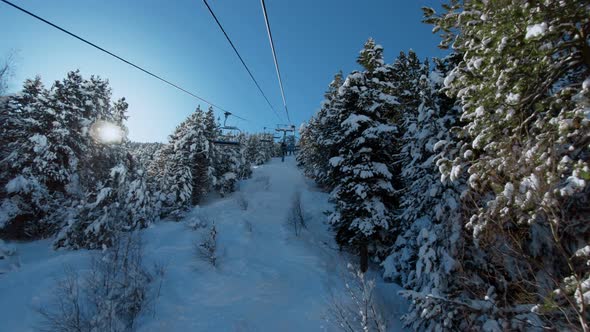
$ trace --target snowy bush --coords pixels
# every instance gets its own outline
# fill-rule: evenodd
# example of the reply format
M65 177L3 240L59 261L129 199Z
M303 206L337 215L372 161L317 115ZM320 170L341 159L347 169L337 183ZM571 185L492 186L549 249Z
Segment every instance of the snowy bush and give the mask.
M213 220L208 214L200 213L195 216L189 221L188 225L192 230L196 230L208 227L208 226L213 224Z
M375 280L367 280L365 274L351 264L347 264L348 271L343 275L343 279L348 297L339 297L333 295L328 304L329 308L326 320L342 331L351 332L385 332L387 329L382 310L376 300L375 287Z
M245 229L248 233L252 233L253 231L253 225L251 221L244 219L243 222Z
M66 277L58 282L50 305L37 309L43 320L40 329L46 331L80 332L105 331L127 331L134 330L136 320L157 299L164 276L164 270L161 266L157 266L152 270L145 267L141 242L137 234L128 233L114 240L113 246L92 258L90 271L82 275L70 268L66 270Z
M290 210L287 219L289 227L292 228L296 236L300 235L303 229L307 229L307 226L301 201L301 192L297 191L294 195Z
M206 235L205 238L200 241L195 243L195 247L196 253L198 258L207 262L216 267L218 263L217 244L217 230L215 224L213 223L209 231Z
M17 251L15 247L6 243L0 239L0 275L11 271L20 267L20 264Z
M246 211L248 208L249 203L244 194L240 193L237 195L236 196L236 201L238 205L241 210Z

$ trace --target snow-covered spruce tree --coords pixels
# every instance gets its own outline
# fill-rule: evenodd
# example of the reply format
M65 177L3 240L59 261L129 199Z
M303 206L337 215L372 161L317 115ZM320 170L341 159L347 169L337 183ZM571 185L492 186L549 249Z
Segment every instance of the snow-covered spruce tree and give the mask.
M451 92L461 99L462 111L461 154L441 165L453 180L465 170L469 174L468 189L464 194L469 220L466 226L471 230L476 244L485 255L475 264L466 267L478 273L480 278L466 281L465 287L474 299L483 300L489 305L470 305L468 301L464 309L472 311L469 324L473 328L524 330L539 328L562 330L589 330L590 268L588 261L590 230L588 202L590 172L588 167L590 132L589 128L590 70L590 8L587 1L503 1L499 6L497 2L480 0L466 2L455 0L445 6L446 10L439 16L431 9L425 9L426 22L433 24L436 31L442 31L442 46L447 47L452 43L454 48L465 55L457 67L444 79Z
M209 180L208 173L209 162L208 158L209 142L206 136L204 114L198 107L184 122L179 125L171 136L168 146L162 152L160 157L166 159L163 163L163 176L161 184L161 189L165 197L163 208L163 213L176 215L182 212L192 205L197 204L208 189Z
M271 157L271 152L269 148L270 145L266 142L263 142L265 136L261 134L249 134L246 141L245 146L245 151L246 161L251 165L261 165L269 161Z
M239 153L234 147L222 146L216 147L215 164L214 168L215 172L216 182L215 189L223 196L234 191L235 189L235 185L238 179L236 166L238 162Z
M180 154L176 154L172 146L168 146L166 150L162 155L166 158L164 169L162 173L163 177L161 180L161 197L163 196L161 216L168 216L179 217L191 206L192 186L192 175L190 167Z
M420 80L422 76L427 75L429 70L428 63L422 63L414 51L411 50L407 53L401 52L390 67L387 81L392 95L396 96L398 103L393 114L390 115L394 122L403 121L411 117L416 117L418 108L421 102L420 97Z
M337 179L332 177L329 159L337 155L339 148L337 136L340 126L337 109L334 108L338 97L338 91L343 83L342 72L338 72L335 76L324 96L325 98L318 113L310 119L308 123L301 132L300 150L297 156L298 164L303 167L305 174L311 177L321 186L329 190L333 189Z
M270 161L273 157L274 149L274 136L270 135L263 133L264 134L259 134L259 138L261 142L261 151L262 149L264 163L266 163Z
M157 197L153 189L149 185L148 174L143 165L135 162L129 164L128 177L124 191L125 195L123 203L125 219L130 221L127 229L145 228L149 226L152 222L158 218L159 212L159 206L157 203Z
M59 231L56 246L87 247L97 247L107 243L117 230L133 228L137 225L145 226L151 219L148 212L149 201L137 192L139 187L137 181L132 189L127 186L136 178L129 176L131 160L124 144L105 144L100 138L101 126L108 124L118 131L119 141L125 141L126 129L123 123L126 119L125 112L128 106L124 99L112 103L108 82L97 77L83 78L78 71L67 73L66 78L53 84L50 90L44 89L39 78L26 81L22 93L12 96L2 110L2 116L11 120L2 124L2 140L7 142L2 148L1 173L3 219L0 228L4 237L21 238L34 238L52 235ZM131 211L136 208L144 212ZM112 226L116 218L117 227Z
M257 165L258 154L260 150L260 142L258 138L254 135L247 135L246 145L245 148L246 160L252 164Z
M351 73L340 88L334 107L341 127L333 134L339 147L338 154L329 160L334 178L339 180L330 195L336 204L336 209L330 216L329 220L336 232L336 239L339 245L353 248L361 257L361 270L366 272L369 255L384 255L383 243L393 218L394 198L394 189L391 183L393 175L389 169L394 160L389 149L392 143L392 134L396 132L397 128L388 124L385 116L396 103L395 98L385 93L383 87L384 83L380 79L385 77L383 68L382 48L370 38L359 58L359 63L365 67L365 71Z
M98 146L89 135L90 128L95 121L112 118L108 83L95 76L85 81L77 71L68 73L64 80L55 82L49 92L43 88L39 79L25 82L24 93L13 97L8 103L8 111L22 126L12 122L7 133L12 136L8 156L2 160L7 170L3 175L7 196L3 201L3 207L10 211L7 222L12 234L21 238L31 238L50 235L60 228L66 222L71 223L77 202L85 199L86 190L90 190L100 179L107 177L110 158L102 158L103 153L109 154L108 148Z
M48 94L39 77L25 81L22 92L10 97L2 109L1 137L0 184L1 201L0 212L0 231L5 238L27 239L46 236L54 231L57 226L50 216L55 209L54 204L62 198L71 176L74 171L70 161L75 165L76 161L71 150L63 144L62 125L58 113L49 107Z
M124 209L122 205L124 203L125 193L124 189L127 178L127 170L125 166L121 165L111 168L111 173L107 179L103 179L97 186L95 191L90 192L87 200L83 202L77 210L75 215L70 218L68 224L62 229L58 235L54 245L56 247L67 247L73 249L87 248L92 249L97 249L111 246L113 240L119 232L128 229L129 225L124 218Z
M127 130L124 123L128 106L124 99L110 103L110 90L106 81L91 76L91 81L82 81L80 95L88 99L79 101L87 106L98 105L97 119L85 123L93 123L87 130L89 138L85 150L93 154L86 156L80 156L79 160L85 161L86 168L78 170L79 178L78 185L84 194L77 206L70 210L67 223L60 231L55 242L55 247L84 248L99 248L112 245L119 232L149 226L156 216L154 199L147 185L143 170L133 159L127 148ZM111 125L110 130L117 130L120 137L114 137L114 142L106 142L99 132L104 129ZM64 81L63 87L68 86L73 82ZM88 178L95 179L95 183L89 184ZM62 90L57 96L67 96ZM57 85L56 91L63 88Z
M210 176L209 169L212 161L209 157L209 149L211 148L211 144L207 138L207 132L205 120L205 113L198 107L193 116L193 131L192 144L188 149L197 149L191 157L192 162L191 162L193 182L193 190L191 198L192 205L197 205L202 199L210 190Z
M151 163L156 159L157 152L165 145L161 143L147 143L133 142L129 142L128 145L129 152L133 157L135 161L139 164L141 168L145 169L149 168Z
M234 191L238 180L248 178L251 174L251 166L246 157L246 137L243 133L234 138L241 144L237 145L215 145L215 155L214 164L216 183L215 189L223 196Z
M407 291L401 293L411 300L409 312L402 317L405 323L417 330L460 330L468 327L460 325L464 318L459 314L464 310L453 301L460 301L460 278L459 269L461 262L469 254L461 251L463 237L460 193L465 182L459 179L455 182L442 181L437 164L440 159L457 153L451 128L458 125L459 109L454 106L454 100L445 96L440 90L443 77L447 74L449 66L458 56L454 55L442 60L434 59L436 68L428 77L424 75L419 79L420 103L416 117L407 117L403 151L407 158L401 171L406 187L401 199L398 227L401 231L396 240L391 253L383 263L385 277L397 280Z
M247 158L246 148L247 148L248 135L242 133L238 134L238 140L240 143L240 148L238 151L239 155L239 159L237 167L238 172L237 173L239 179L246 179L252 176L252 164Z
M212 107L210 106L205 114L204 119L204 125L205 137L207 138L209 145L207 157L209 161L208 172L209 181L208 186L209 190L215 190L217 183L217 177L215 168L215 164L217 151L214 141L217 140L218 136L220 132L218 123L216 121L214 111Z

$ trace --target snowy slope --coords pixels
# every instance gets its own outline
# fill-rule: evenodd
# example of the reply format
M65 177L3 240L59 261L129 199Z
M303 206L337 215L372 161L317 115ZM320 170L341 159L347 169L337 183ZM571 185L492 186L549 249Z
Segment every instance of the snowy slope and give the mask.
M143 315L138 325L140 331L332 331L336 329L326 321L328 303L332 294L343 294L343 282L341 275L345 270L347 259L338 251L326 226L324 211L330 208L326 195L301 175L292 158L287 158L285 163L275 160L268 164L256 168L252 178L240 183L240 190L229 197L214 200L192 210L182 222L162 222L142 232L147 262L162 262L166 267L166 276L153 314ZM25 331L33 329L37 317L33 308L46 303L56 278L62 274L64 263L80 270L87 267L89 252L51 251L49 241L18 245L20 268L0 276L0 318L2 331ZM188 226L199 220L214 222L217 228L219 264L216 268L196 256L195 246L207 233L208 227L194 229ZM387 306L387 317L398 317L407 309L397 293L397 285L379 283L378 290ZM296 192L301 192L301 201L309 229L297 237L286 221ZM388 322L389 330L400 331L400 321L396 318ZM246 201L249 205L244 211L239 201Z

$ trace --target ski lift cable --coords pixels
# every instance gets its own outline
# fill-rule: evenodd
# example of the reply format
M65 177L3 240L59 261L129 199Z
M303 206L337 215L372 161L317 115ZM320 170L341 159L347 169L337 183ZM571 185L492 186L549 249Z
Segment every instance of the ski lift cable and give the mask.
M7 0L0 0L6 4L55 28L97 49L129 65L161 81L187 94L212 106L222 111L227 112L227 110L189 91L174 83L165 79L160 76L153 73L148 70L141 67L99 46L67 30L35 14ZM245 121L247 120L234 114L235 117Z
M280 73L278 62L275 50L274 43L270 26L269 22L266 8L264 0L261 0L261 4L267 30L269 40L274 61L277 75L279 83L281 94L288 122L291 123L291 121L288 110L284 90L282 80Z
M251 78L266 101L269 106L276 116L280 119L280 116L270 102L252 73L233 43L215 14L210 6L206 0L203 1L207 8L226 38L232 48Z

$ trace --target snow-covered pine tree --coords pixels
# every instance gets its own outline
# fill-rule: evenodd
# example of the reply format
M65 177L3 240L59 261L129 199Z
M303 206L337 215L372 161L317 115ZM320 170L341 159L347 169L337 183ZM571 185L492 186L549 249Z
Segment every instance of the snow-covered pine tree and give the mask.
M383 69L382 48L369 38L359 58L359 63L365 67L365 72L352 72L340 88L334 108L339 119L340 129L333 133L339 148L338 154L329 160L334 178L339 179L331 195L336 204L336 209L330 216L329 220L336 232L336 239L340 246L352 247L361 257L361 270L366 271L369 255L383 255L387 231L390 227L393 218L394 200L394 189L391 183L394 176L389 169L394 160L390 152L392 134L396 132L397 128L388 124L385 117L397 103L394 97L384 92L385 82L379 80L387 73Z
M258 133L257 136L260 143L259 151L258 156L258 161L262 161L261 165L270 161L272 157L273 142L274 140L273 136L265 133Z
M192 119L193 132L195 136L191 138L192 144L189 148L192 149L196 149L191 156L192 163L191 161L193 184L193 190L191 198L192 205L197 205L202 199L211 189L210 182L210 177L209 170L211 163L209 156L209 151L211 145L207 138L205 113L198 107L193 116Z
M232 147L222 146L217 146L214 162L214 166L216 182L215 187L216 191L223 196L234 191L235 189L235 183L237 182L238 178L237 170L235 166L238 162L236 149Z
M142 164L132 161L128 167L128 177L124 191L125 195L123 205L125 216L125 220L129 220L128 229L146 228L159 217L159 207L158 203L159 193L155 193L153 189L149 185L148 174Z
M164 169L162 173L163 177L160 186L164 199L162 206L161 214L164 216L180 217L184 211L188 209L191 204L192 189L192 175L190 167L187 160L180 154L175 153L174 145L168 145L161 155L165 158Z
M219 133L220 132L218 123L216 121L214 111L212 107L210 106L205 114L204 123L205 137L207 138L209 145L208 153L207 156L209 161L208 174L209 178L209 182L208 186L211 191L216 188L218 180L215 168L215 163L217 159L217 147L213 142L218 139Z
M270 159L270 155L267 143L262 141L264 139L263 135L259 134L249 134L245 143L245 148L246 160L249 164L254 165L261 165L265 163Z
M442 80L457 57L454 55L442 60L434 59L436 68L428 77L424 75L419 79L420 103L416 117L407 117L403 151L408 157L402 168L401 174L407 184L401 199L398 228L402 231L397 238L390 256L383 262L385 278L397 279L406 290L403 294L411 300L409 312L402 317L405 323L417 330L422 330L467 329L460 324L463 318L460 314L462 308L454 303L460 287L458 268L467 254L459 250L463 240L460 192L465 181L442 182L436 161L457 153L453 149L455 138L450 129L458 125L459 109L454 106L454 100L445 96L440 90L442 86Z
M407 54L402 51L391 66L388 72L388 83L391 90L391 94L395 95L399 103L395 109L395 113L390 115L394 121L400 121L395 118L402 117L401 121L405 121L411 116L416 117L418 108L420 104L420 80L422 76L427 75L429 70L428 63L422 63L414 51L410 50Z
M310 118L308 122L303 122L299 129L299 146L300 148L296 157L298 167L302 168L303 173L307 176L311 176L313 171L311 168L312 156L317 148L314 140L315 132L317 124L317 119L315 115Z
M240 133L238 136L238 140L240 143L240 147L241 148L237 149L238 155L238 161L236 166L237 170L238 178L241 179L246 179L252 176L252 166L251 162L247 158L247 152L246 152L248 137L245 133Z
M321 186L330 190L335 186L337 179L331 176L331 168L329 163L329 159L337 155L339 147L336 143L340 124L337 111L334 107L338 97L338 90L342 86L343 82L342 72L338 72L335 76L324 96L325 98L318 113L310 119L308 123L301 132L300 149L297 158L299 165L302 166L306 175L311 177Z
M257 165L256 161L258 156L257 156L260 144L259 140L258 139L255 135L247 135L246 145L245 148L246 160L251 163L255 165Z
M197 204L203 196L208 192L209 182L208 168L210 162L208 158L210 145L207 137L205 115L199 106L184 122L179 125L171 136L168 146L162 152L160 157L165 158L161 188L165 196L164 209L164 214L172 214L177 215L185 210L191 205Z
M171 176L170 171L170 167L171 163L169 161L172 157L173 148L168 144L164 144L154 155L154 159L148 166L146 171L148 175L148 186L154 193L155 198L156 210L159 211L160 217L164 217L169 211L165 208L170 204L167 203L168 197L168 190L170 183L168 183L169 176Z
M111 94L108 82L92 76L90 80L84 80L77 74L70 75L60 84L54 85L53 96L65 110L81 109L81 104L88 108L84 110L85 118L71 117L81 126L78 140L87 145L79 145L80 151L85 151L91 155L79 156L86 168L78 170L80 181L72 182L83 195L74 196L70 199L78 199L78 203L69 212L66 225L61 229L54 244L56 247L83 248L100 248L111 245L119 232L148 226L155 217L154 200L146 185L142 170L135 164L133 158L127 151L127 130L124 123L128 106L123 98L111 104L110 98ZM112 130L117 130L119 138L114 137L112 142L107 142L100 132L106 128L107 125ZM90 184L89 179L94 179L95 183Z
M444 6L445 10L439 17L433 9L425 9L426 22L433 24L435 31L442 31L442 46L447 47L452 43L455 50L464 54L463 61L444 79L451 93L460 98L462 109L461 154L442 165L452 181L465 171L469 174L468 189L464 194L469 228L477 245L485 255L478 261L464 267L478 271L479 278L468 282L465 286L473 297L486 300L487 305L465 307L473 312L469 319L472 328L523 330L538 328L561 330L589 330L590 268L588 261L590 230L588 199L590 123L588 119L590 107L590 8L587 1L504 1L500 7L496 2L483 0L465 1L454 0Z
M122 164L112 168L108 179L103 179L96 187L96 189L89 193L87 200L83 202L77 210L75 215L70 218L67 225L61 229L54 244L55 247L65 247L73 249L87 248L90 249L97 249L105 247L110 247L118 232L125 230L127 224L123 218L123 207L121 206L124 201L124 185L126 181L126 169Z
M165 144L159 143L147 143L133 142L129 142L128 145L129 152L131 153L135 161L139 164L141 168L145 169L149 168L151 163L155 160L158 152Z
M215 189L223 196L234 191L238 180L250 177L252 172L251 165L246 158L247 138L246 134L240 134L233 138L240 144L236 145L227 145L223 144L215 146L214 166L216 182Z
M41 79L37 78L25 81L22 92L9 98L2 112L3 116L7 121L2 123L1 139L2 143L2 159L0 163L0 182L2 195L0 229L4 237L23 239L36 238L50 235L59 227L60 219L51 216L58 208L66 210L68 205L63 198L70 191L68 187L75 175L78 159L73 149L68 143L67 138L70 134L65 121L66 114L51 102L50 93L43 86Z

